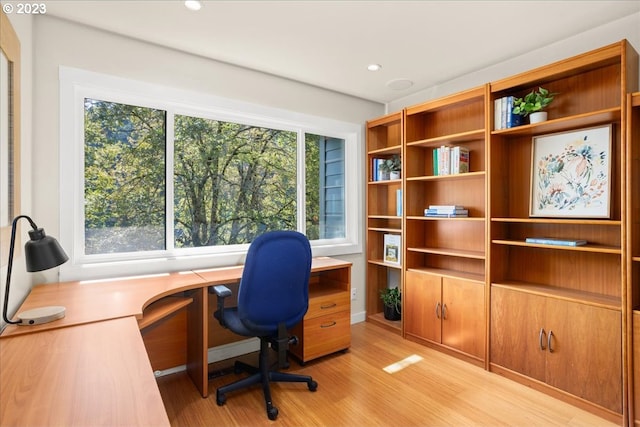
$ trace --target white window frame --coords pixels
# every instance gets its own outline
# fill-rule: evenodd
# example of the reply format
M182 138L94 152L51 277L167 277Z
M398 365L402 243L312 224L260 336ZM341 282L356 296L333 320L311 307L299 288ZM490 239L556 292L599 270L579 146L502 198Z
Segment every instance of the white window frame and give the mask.
M298 165L304 165L304 134L309 133L342 139L345 143L345 238L311 241L313 256L331 256L362 253L362 241L360 222L363 209L361 183L363 136L363 125L350 123L173 88L67 67L60 67L60 242L71 259L60 267L60 280L86 280L106 277L150 274L227 266L243 263L249 244L240 245L173 249L173 236L167 236L167 250L119 254L84 255L84 99L89 98L159 109L167 111L167 123L179 114L266 127L296 132L298 136ZM304 167L298 167L298 230L303 229L305 216L304 188L300 181L305 179ZM166 155L167 177L167 200L173 200L173 145L168 143ZM173 220L173 203L167 203L167 221ZM167 126L167 141L174 140L172 126Z

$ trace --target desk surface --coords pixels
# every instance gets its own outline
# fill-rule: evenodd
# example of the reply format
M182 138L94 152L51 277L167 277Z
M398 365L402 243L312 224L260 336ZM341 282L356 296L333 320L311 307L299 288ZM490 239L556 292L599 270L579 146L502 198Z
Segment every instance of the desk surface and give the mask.
M17 336L0 342L0 426L43 426L47 425L118 426L148 425L159 426L170 425L135 318L123 318Z

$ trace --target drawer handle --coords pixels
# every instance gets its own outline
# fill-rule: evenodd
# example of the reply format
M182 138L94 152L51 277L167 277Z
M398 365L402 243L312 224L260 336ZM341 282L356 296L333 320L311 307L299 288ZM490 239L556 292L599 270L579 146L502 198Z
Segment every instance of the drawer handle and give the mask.
M552 339L554 335L552 330L550 330L548 335L547 346L549 352L553 354L554 350L552 347Z
M546 334L544 328L541 328L539 334L539 344L540 350L544 350L543 351L547 348L544 346L544 342Z
M440 319L441 315L440 317L441 310L441 306L440 302L438 302L435 307L435 312L436 318Z
M329 328L334 326L338 323L335 321L333 321L328 323L322 324L319 326L322 328Z
M325 304L320 306L321 309L327 309L332 308L337 306L337 303L328 303L330 304Z

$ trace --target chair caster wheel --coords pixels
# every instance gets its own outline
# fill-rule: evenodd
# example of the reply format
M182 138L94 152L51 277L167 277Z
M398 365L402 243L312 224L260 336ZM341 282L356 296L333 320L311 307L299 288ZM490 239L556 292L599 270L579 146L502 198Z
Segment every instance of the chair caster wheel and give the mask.
M312 380L308 384L308 389L313 392L315 392L317 390L318 384L317 382Z
M223 406L226 402L226 395L220 393L216 393L216 402L218 406Z
M279 413L277 408L276 407L272 407L267 409L267 414L269 419L272 420L272 421L277 419L278 413Z

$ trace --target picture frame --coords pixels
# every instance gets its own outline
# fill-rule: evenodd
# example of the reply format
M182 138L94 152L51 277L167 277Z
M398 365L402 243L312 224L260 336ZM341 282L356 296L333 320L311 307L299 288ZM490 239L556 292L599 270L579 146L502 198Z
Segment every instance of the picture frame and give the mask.
M531 182L530 201L530 217L610 218L612 146L612 124L565 132L536 136L532 140Z
M384 234L383 260L384 262L389 264L398 265L398 267L401 263L401 246L400 235L392 234Z

